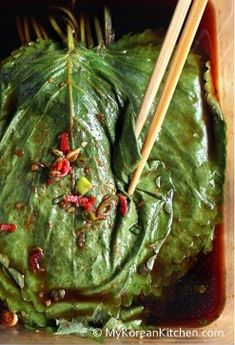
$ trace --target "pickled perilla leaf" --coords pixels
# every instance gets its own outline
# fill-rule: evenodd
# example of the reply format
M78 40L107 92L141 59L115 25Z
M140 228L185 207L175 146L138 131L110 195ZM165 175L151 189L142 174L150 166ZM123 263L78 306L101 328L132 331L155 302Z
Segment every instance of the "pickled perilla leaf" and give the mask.
M147 31L139 35L127 36L106 48L88 49L78 44L74 50L66 49L58 43L42 40L19 49L1 64L0 81L1 88L0 143L0 223L12 223L18 226L14 233L0 233L0 253L2 258L7 258L8 266L14 269L14 278L0 261L0 298L28 324L38 327L47 327L49 320L57 320L58 333L89 332L93 315L99 306L100 319L93 322L102 326L121 322L123 308L132 314L133 297L142 293L160 296L162 288L189 270L191 260L201 251L210 251L215 224L219 221L219 207L222 202L225 156L225 129L219 106L210 88L210 70L206 72L207 87L205 92L202 76L206 68L198 55L190 53L163 126L129 207L127 217L120 217L116 203L108 212L105 219L88 221L80 210L70 214L52 200L73 192L74 181L84 175L92 184L92 193L96 198L96 205L100 204L104 197L115 195L119 192L125 193L128 181L140 158L140 150L150 119L139 140L135 137L134 123L147 82L160 48L161 39L156 32ZM44 168L36 172L31 172L31 162L39 161L51 166L54 160L51 148L58 146L58 135L65 130L69 132L73 149L82 148L74 169L74 177L68 176L47 186L47 173ZM43 266L46 272L36 273L31 271L28 264L29 250L39 246L44 252ZM62 289L66 292L62 300L45 305L39 297L41 291L48 294ZM79 234L84 231L85 238L83 248L77 245ZM16 270L24 280L22 284L15 284ZM20 209L14 206L18 203L23 205Z

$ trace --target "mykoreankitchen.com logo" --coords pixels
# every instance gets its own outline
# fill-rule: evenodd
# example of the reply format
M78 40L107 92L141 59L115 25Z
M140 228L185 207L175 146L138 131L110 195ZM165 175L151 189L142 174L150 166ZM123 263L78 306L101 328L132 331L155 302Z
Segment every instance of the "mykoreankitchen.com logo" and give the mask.
M202 330L188 329L176 328L178 329L164 328L159 328L156 330L139 330L117 329L103 329L97 328L92 331L94 337L99 338L103 337L108 338L113 338L117 339L122 338L137 338L141 339L148 338L188 338L186 339L193 338L221 338L225 336L224 331L222 330L214 330L206 329Z

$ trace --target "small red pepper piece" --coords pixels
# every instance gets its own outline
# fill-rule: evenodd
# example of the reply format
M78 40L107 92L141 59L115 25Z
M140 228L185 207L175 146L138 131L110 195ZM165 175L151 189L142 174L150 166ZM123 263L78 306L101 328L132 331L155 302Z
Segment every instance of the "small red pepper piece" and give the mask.
M80 196L79 199L79 206L83 208L86 211L91 211L93 209L96 199L96 198L92 196L90 197L84 197Z
M56 177L60 178L65 176L69 174L71 169L70 163L65 157L64 159L58 158L54 164L53 164L51 168L50 175L52 177Z
M16 150L15 153L16 156L19 157L23 157L24 155L24 151L20 150Z
M66 203L70 203L75 205L76 207L80 207L84 209L86 211L91 211L93 208L96 201L96 198L92 196L90 197L86 197L75 195L70 194L65 196L64 195L64 200Z
M17 227L16 226L15 224L1 224L0 227L0 231L9 232L15 232Z
M69 136L67 132L65 131L61 133L59 137L60 141L60 151L61 151L65 154L66 154L70 151Z
M28 262L30 270L31 270L36 273L37 272L42 272L46 270L40 266L40 262L43 260L44 256L42 249L38 247L35 248L31 250L29 255Z
M76 205L74 206L79 206L78 199L79 197L76 195L69 194L69 195L64 196L64 200L66 203L70 203Z
M127 215L128 209L128 203L127 199L124 195L120 194L118 194L119 202L119 211L121 215L122 217L123 215L123 217Z

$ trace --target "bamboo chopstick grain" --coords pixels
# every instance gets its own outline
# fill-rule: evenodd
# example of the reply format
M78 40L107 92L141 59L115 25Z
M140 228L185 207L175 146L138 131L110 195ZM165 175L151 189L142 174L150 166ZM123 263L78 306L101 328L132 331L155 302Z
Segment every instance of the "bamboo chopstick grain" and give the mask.
M170 67L166 82L151 124L146 136L141 153L142 157L131 179L128 189L128 194L131 196L134 192L146 163L150 154L155 141L159 132L172 98L187 57L194 38L201 20L203 14L207 4L208 0L194 0L193 4L192 6L179 42L172 61Z
M144 125L147 117L150 111L151 107L160 85L171 56L177 40L179 36L181 30L187 14L192 0L179 0L178 2L168 29L159 55L151 76L148 85L146 92L141 105L140 111L137 117L135 131L138 138Z

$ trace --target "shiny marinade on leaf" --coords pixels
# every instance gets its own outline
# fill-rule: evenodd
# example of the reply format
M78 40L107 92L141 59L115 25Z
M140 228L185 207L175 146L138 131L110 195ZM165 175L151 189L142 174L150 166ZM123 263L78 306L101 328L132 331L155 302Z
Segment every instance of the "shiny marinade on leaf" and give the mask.
M1 64L0 79L1 92L0 137L0 224L14 224L17 230L10 232L0 231L0 299L28 325L35 327L48 327L55 320L54 328L58 334L73 333L89 335L93 326L113 327L125 322L125 327L140 327L141 321L130 322L142 309L132 307L133 297L140 294L160 296L164 287L172 283L187 272L193 260L200 251L210 251L215 224L220 221L220 207L222 203L225 159L225 125L211 83L209 65L205 66L199 55L191 53L188 58L161 131L129 207L127 215L123 218L118 211L117 193L124 195L128 181L140 158L140 149L150 118L139 140L135 137L134 123L149 77L160 48L162 39L161 34L149 31L125 37L106 47L87 48L78 43L72 50L50 40L40 40L19 49ZM110 202L104 217L91 217L84 208L76 207L70 212L54 200L65 201L64 196L73 196L76 181L85 176L92 187L91 191L96 210L109 198ZM79 155L65 175L47 183L52 171L58 171L58 155L59 136L67 131L72 151L79 148ZM40 162L43 167L32 169L32 162ZM41 270L31 270L38 265Z

